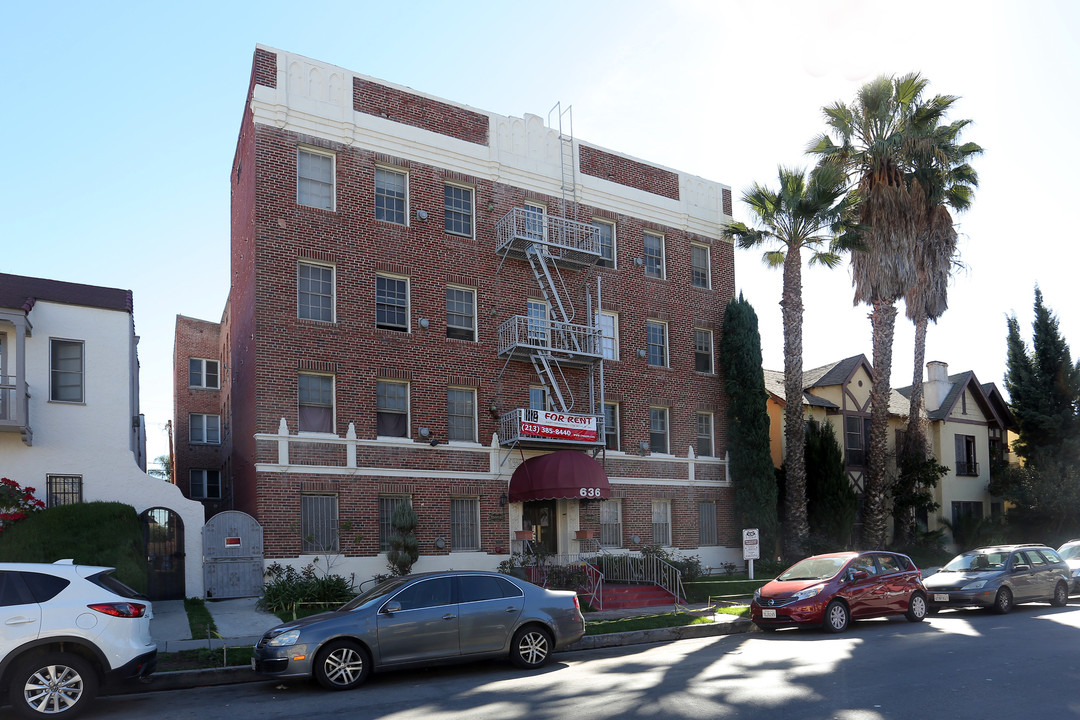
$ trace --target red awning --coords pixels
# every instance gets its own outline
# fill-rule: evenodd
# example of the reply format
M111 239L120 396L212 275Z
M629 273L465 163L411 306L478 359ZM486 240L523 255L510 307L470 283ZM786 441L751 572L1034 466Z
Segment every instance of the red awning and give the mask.
M511 478L509 489L509 502L551 499L609 499L610 487L606 473L600 463L582 452L571 450L561 450L525 460L514 472Z

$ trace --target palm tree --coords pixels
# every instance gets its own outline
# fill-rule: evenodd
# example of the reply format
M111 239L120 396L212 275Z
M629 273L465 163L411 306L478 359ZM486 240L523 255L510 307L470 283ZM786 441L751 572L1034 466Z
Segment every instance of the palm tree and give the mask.
M888 410L896 304L916 281L914 243L917 215L906 177L911 140L910 121L927 83L917 72L897 78L882 76L861 87L851 107L840 102L823 109L830 132L838 138L835 144L827 132L814 139L807 151L820 156L822 165L837 165L852 178L858 202L856 211L861 246L852 252L854 301L871 306L874 377L871 392L871 423L863 503L863 542L865 547L880 547L885 541L887 511L885 504L887 489L885 470Z
M804 453L805 420L803 416L802 345L803 304L802 299L802 253L805 248L810 254L809 265L819 264L832 268L840 263L837 242L850 207L846 194L846 178L838 167L825 167L806 178L805 171L779 167L778 172L779 188L774 190L756 183L743 194L743 201L749 207L758 227L752 228L741 222L731 223L724 235L744 249L768 246L762 258L767 266L783 268L782 312L784 341L786 477L785 506L785 551L790 559L805 556L809 532L806 504L806 473Z

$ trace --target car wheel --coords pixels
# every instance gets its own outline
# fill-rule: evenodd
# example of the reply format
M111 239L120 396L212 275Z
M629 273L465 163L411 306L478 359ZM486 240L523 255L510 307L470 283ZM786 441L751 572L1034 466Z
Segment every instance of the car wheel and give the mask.
M339 640L330 643L320 650L316 656L313 669L314 676L322 687L332 690L347 690L355 688L364 682L370 673L371 667L370 655L364 648L353 642L346 640Z
M1055 592L1053 597L1050 602L1054 607L1062 607L1067 605L1069 596L1068 586L1063 582L1059 582L1055 588Z
M825 610L825 618L823 626L826 631L832 633L839 633L844 631L848 626L850 617L847 606L842 601L834 600L828 604Z
M994 611L999 614L1006 614L1011 611L1013 604L1013 599L1011 591L1007 588L1003 587L999 589L992 607Z
M909 600L909 606L905 616L910 622L920 622L926 617L928 610L926 599L924 595L920 592L914 592Z
M20 664L13 675L9 688L8 699L15 713L24 718L40 718L45 717L72 718L82 713L97 695L98 677L95 670L88 661L77 655L62 653L52 653L33 658Z
M534 625L521 628L513 636L510 653L510 660L515 666L523 668L539 668L548 662L551 656L553 643L550 631Z

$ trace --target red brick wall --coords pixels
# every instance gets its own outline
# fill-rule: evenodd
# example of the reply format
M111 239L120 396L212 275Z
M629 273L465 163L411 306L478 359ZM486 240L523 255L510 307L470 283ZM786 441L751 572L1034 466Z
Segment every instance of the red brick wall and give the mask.
M253 71L253 83L276 89L277 71L277 55L267 50L257 48L255 52Z
M435 132L476 144L487 145L489 137L489 120L487 116L457 106L390 88L355 76L353 82L353 107L355 111L385 118L397 122Z
M679 179L676 173L607 152L583 144L579 146L579 164L580 172L675 200L679 200Z
M174 419L173 424L174 474L175 482L185 496L190 497L190 469L215 470L221 468L223 456L221 445L194 444L190 442L189 414L196 413L222 416L222 390L189 386L189 360L195 358L218 361L221 375L219 324L177 315L174 337ZM203 503L210 505L210 512L217 508L215 503Z

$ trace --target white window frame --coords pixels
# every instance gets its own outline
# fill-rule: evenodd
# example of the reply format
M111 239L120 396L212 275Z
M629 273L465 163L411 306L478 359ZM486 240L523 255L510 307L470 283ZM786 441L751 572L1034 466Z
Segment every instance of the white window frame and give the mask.
M670 499L654 499L652 502L652 522L653 544L665 547L671 547L673 538L672 525L672 503ZM657 537L662 534L665 537Z
M711 289L711 248L707 245L696 243L691 243L691 283L693 287L704 289ZM704 276L705 284L701 285L696 282L696 275L699 269L694 263L694 250L699 250L705 252L705 259Z
M451 497L450 509L451 541L450 546L451 552L478 552L481 548L480 497Z
M469 186L450 182L444 182L444 232L450 235L471 239L475 237L476 222L475 203L475 189ZM449 200L446 196L447 189L452 189L467 192L469 208L467 213L458 208L448 206ZM467 216L468 218L469 229L467 233L449 228L451 217Z
M377 435L378 439L406 439L411 437L411 388L409 382L382 378L376 379L376 430L378 427L378 417L381 413L400 415L404 415L405 419L405 431L404 435L393 435L391 436ZM378 389L380 385L388 385L399 386L404 388L405 407L404 412L394 408L380 408L378 398Z
M670 454L671 444L671 435L670 408L659 406L649 406L649 416L650 438L649 442L650 452L654 454ZM655 417L662 418L664 427L663 432L665 440L663 450L653 448L653 435L660 433L654 429L654 412L663 413Z
M85 342L81 340L58 338L50 338L49 361L50 365L49 384L49 402L69 404L86 404L86 365ZM58 344L77 346L79 350L79 366L78 370L57 369L55 362L55 354ZM56 381L58 374L78 376L78 399L57 397L58 385Z
M607 450L615 452L621 451L620 404L616 402L604 402L605 413L604 424L605 433L603 439ZM615 448L607 447L607 439L609 435L614 435L615 444ZM613 423L608 423L606 411L608 407L612 407L612 413ZM614 427L613 433L609 433L609 425Z
M220 470L204 469L189 469L189 495L190 499L199 500L219 500L222 498L221 475ZM212 495L208 494L209 485L208 482L210 473L217 473L217 495ZM197 474L200 479L196 482Z
M602 547L623 547L622 500L617 498L600 501L600 536L599 541Z
M338 528L340 507L340 500L338 494L316 493L302 493L300 505L301 515L300 523L301 529L302 554L314 554L335 553L341 548ZM330 534L329 538L319 538L316 534L320 531ZM328 498L316 502L313 498ZM322 527L312 527L313 522Z
M477 338L477 328L478 324L477 311L477 293L476 288L451 284L446 285L446 312L447 316L446 325L448 338L475 342ZM452 314L457 315L463 315L463 313L456 312L452 313L450 307L451 299L449 295L451 291L468 294L471 298L471 327L465 327L458 325L452 325L450 319ZM471 337L457 337L450 334L452 329L463 335L467 332Z
M547 207L541 203L529 201L524 203L525 214L523 232L526 237L531 240L541 242L547 242Z
M297 425L298 433L308 434L337 434L333 431L336 427L336 376L332 374L308 372L300 372L297 376ZM330 410L331 430L327 433L320 431L301 429L300 416L300 409L302 406L317 407L327 407L326 403L318 402L303 402L300 395L300 377L308 377L325 378L329 379L330 385L330 401L329 406Z
M666 279L666 239L664 234L647 230L643 232L643 261L645 276L658 279ZM651 237L658 239L660 252L659 258L655 258L647 252L647 243L646 238ZM650 260L658 261L659 269L659 274L654 274L650 270L651 265Z
M336 267L331 264L314 262L307 260L300 260L297 265L297 318L319 322L335 322L336 314ZM309 268L329 271L330 275L329 284L330 293L314 292L309 283L308 290L304 289L303 285L304 279L302 275L304 268ZM315 307L309 300L306 306L302 299L306 296L322 298L329 297L329 318L312 317L311 308ZM307 316L303 313L305 307L309 308ZM317 282L322 283L321 277ZM309 276L308 283L312 282Z
M297 146L297 172L296 203L300 205L334 212L336 208L336 154L323 151L304 146ZM304 177L301 172L301 157L305 154L330 159L330 177L328 182L322 178ZM312 183L316 183L322 186L329 186L329 206L308 202L310 197L304 198L302 186L305 180Z
M714 413L706 411L697 411L695 416L696 428L696 434L695 451L699 457L715 457L715 420ZM710 452L704 455L700 451L700 445L702 438L707 436L702 434L701 420L706 417L708 421L708 439L710 448Z
M694 368L695 372L707 374L715 374L715 340L713 330L706 328L694 327ZM709 366L708 370L701 370L697 368L697 363L699 351L698 338L698 333L706 333L708 337L708 352Z
M377 328L394 332L411 332L411 282L409 277L400 275L380 272L376 273L375 294L375 323ZM396 282L404 282L405 288L405 301L404 308L405 318L403 327L379 321L379 305L396 308L398 305L384 302L380 302L378 285L380 279Z
M477 443L478 439L477 418L477 394L474 388L467 387L449 386L447 389L447 436L449 442ZM471 399L468 401L471 408L471 414L467 416L465 415L452 415L450 411L452 404L450 393L467 393ZM451 428L455 425L449 421L452 417L459 418L469 417L469 425L471 437L466 438L456 438L451 436Z
M380 495L377 500L377 516L378 532L379 552L384 553L389 550L389 542L393 533L392 516L398 505L403 502L411 504L411 499L407 496Z
M533 385L529 387L529 402L528 406L530 410L540 411L543 410L551 410L553 406L552 403L553 402L551 393L549 393L545 387ZM533 402L533 393L539 393L543 401L543 407L537 408Z
M198 358L189 358L189 388L212 389L220 389L220 362L214 359ZM215 375L218 379L216 385L207 385L207 378L208 374L207 369L210 363L216 366ZM201 382L193 382L192 371L192 363L199 363L199 367L198 374Z
M605 360L614 361L619 361L619 333L618 329L619 321L619 317L618 313L609 311L601 311L596 318L596 322L601 330L601 354ZM607 332L606 324L610 325L611 333Z
M215 414L197 413L189 413L189 444L208 445L221 445L221 430L220 415ZM201 429L198 438L196 438L195 427L195 418L200 418ZM211 440L210 425L215 425L217 439ZM208 422L212 419L213 423Z
M550 306L547 300L536 298L528 298L526 311L527 323L526 331L528 344L546 347L550 345L551 337ZM543 317L536 314L542 307Z
M376 166L374 177L374 193L375 201L373 206L376 221L407 227L409 223L409 172L400 169L386 166ZM385 184L380 186L380 174L396 175L402 178L403 191L404 197L400 198L386 192ZM386 218L387 209L379 207L379 198L386 198L385 202L396 202L400 200L402 204L401 214L402 213L401 221ZM396 215L397 209L392 210Z
M647 362L649 366L656 367L670 367L669 339L669 326L667 322L653 319L647 320ZM654 326L662 330L663 336L663 341L662 345L655 344L651 337L651 331ZM655 363L653 349L655 347L659 347L662 353L661 362Z
M617 246L616 223L610 220L594 218L593 223L594 227L605 226L610 228L611 244L611 257L607 258L603 254L604 245L601 241L601 258L598 264L602 267L617 268Z

